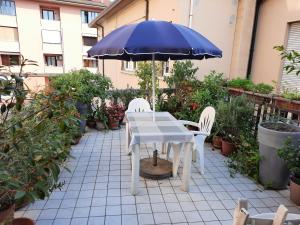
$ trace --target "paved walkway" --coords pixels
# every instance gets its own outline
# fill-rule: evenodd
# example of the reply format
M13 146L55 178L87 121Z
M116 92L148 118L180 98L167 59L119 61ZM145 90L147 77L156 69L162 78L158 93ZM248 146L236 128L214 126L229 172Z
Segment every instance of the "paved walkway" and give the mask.
M141 178L138 196L131 196L129 191L131 174L130 157L126 155L124 148L124 129L116 131L102 132L90 131L84 136L79 144L73 147L71 153L76 158L71 158L68 163L68 168L73 172L62 171L61 180L66 182L63 188L52 193L49 199L42 201L38 201L24 209L17 211L15 217L24 216L29 217L37 221L37 225L121 225L175 224L181 225L188 224L209 225L232 224L232 213L238 198L243 197L249 199L250 214L275 211L279 204L285 204L291 212L300 213L300 207L296 207L289 199L289 191L261 191L256 184L249 179L240 175L231 178L225 163L226 158L217 151L212 151L208 145L205 151L206 162L205 166L206 171L205 175L201 175L196 165L192 166L192 175L190 192L186 193L180 190L182 170L180 167L178 179L172 178L160 181L145 180ZM141 157L147 157L153 150L149 147L143 146Z

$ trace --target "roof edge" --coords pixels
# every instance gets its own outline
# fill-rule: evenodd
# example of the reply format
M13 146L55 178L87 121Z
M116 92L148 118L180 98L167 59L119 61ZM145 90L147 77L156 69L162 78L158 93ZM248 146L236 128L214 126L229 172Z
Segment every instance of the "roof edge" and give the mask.
M101 22L101 20L103 20L107 14L122 2L122 0L117 0L114 2L100 13L100 15L98 16L93 20L89 23L89 27L91 28L95 28L97 27L97 23Z

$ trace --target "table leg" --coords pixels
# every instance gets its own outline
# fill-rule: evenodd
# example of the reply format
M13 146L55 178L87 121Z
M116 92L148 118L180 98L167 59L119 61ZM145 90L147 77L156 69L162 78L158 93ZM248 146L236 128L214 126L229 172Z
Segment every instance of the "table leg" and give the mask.
M189 182L191 174L191 164L192 158L193 144L191 143L185 143L184 146L184 157L183 174L183 181L182 190L188 192L189 190Z
M137 193L137 185L139 181L140 163L140 152L139 145L133 145L132 149L132 153L131 157L132 161L132 167L131 184L131 193L132 195L136 195Z
M173 177L177 177L177 174L180 161L180 151L182 147L182 144L172 144L173 152L174 150L173 155L173 169L172 173Z

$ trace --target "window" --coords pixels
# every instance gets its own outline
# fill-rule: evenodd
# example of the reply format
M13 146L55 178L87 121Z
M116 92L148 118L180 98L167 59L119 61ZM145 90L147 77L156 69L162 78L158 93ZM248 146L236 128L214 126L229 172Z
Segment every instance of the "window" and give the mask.
M60 31L46 30L42 30L42 35L43 43L58 44L62 43L61 42L61 36Z
M93 68L97 68L98 66L98 60L94 59L83 59L83 66L86 67Z
M19 65L20 65L20 56L18 55L10 55L2 54L0 55L1 57L0 65L8 66Z
M0 41L7 42L18 42L18 32L17 28L9 27L0 27Z
M15 16L16 15L15 6L15 2L11 0L0 0L0 14L5 15Z
M63 60L62 55L46 55L44 56L45 60L45 65L48 66L60 67L63 66Z
M165 62L163 64L163 75L169 75L170 72L170 68L169 61Z
M55 17L54 10L52 10L42 9L42 19L47 20L55 20Z
M95 37L88 37L84 36L82 37L83 43L83 45L86 46L92 46L96 44L97 42L97 38Z
M132 72L136 70L136 64L138 63L131 61L122 61L122 70L127 71L128 71Z
M89 23L99 15L99 13L97 12L85 11L81 11L81 15L82 23Z

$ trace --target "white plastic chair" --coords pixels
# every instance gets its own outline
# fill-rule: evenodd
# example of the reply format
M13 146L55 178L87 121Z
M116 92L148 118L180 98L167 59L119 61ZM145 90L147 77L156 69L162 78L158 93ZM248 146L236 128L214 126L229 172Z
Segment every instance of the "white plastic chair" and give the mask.
M125 113L126 114L132 112L152 112L150 105L148 101L142 98L136 98L132 100L131 100L128 106L128 108ZM130 137L128 124L126 121L126 129L125 133L126 137L125 136L126 142L126 146L128 152L129 143L129 139Z
M207 136L209 136L215 119L215 109L210 106L205 108L202 112L198 123L193 122L184 120L179 120L181 121L183 125L187 125L192 126L198 128L198 131L191 131L194 135L195 136L195 140L194 147L196 151L193 152L193 161L196 161L196 154L199 156L200 160L199 159L200 170L201 174L204 174L204 142ZM168 160L169 156L171 145L168 145L167 150L167 158ZM178 154L178 151L174 152L174 153ZM176 157L178 156L173 155Z
M288 213L288 209L283 205L280 205L277 210L277 211L273 220L273 224L271 225L283 225L286 219Z
M249 213L247 212L248 206L248 201L245 199L240 199L239 198L238 203L234 211L233 218L233 225L246 225L249 217Z

